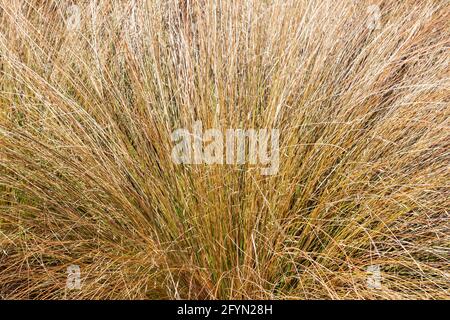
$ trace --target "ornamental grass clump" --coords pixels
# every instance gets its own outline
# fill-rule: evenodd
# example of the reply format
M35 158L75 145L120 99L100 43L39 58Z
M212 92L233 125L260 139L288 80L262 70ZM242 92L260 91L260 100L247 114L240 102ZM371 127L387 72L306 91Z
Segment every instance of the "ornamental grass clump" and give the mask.
M449 299L450 249L449 198L450 97L449 84L450 6L448 0L394 1L282 0L256 1L183 0L107 1L0 0L0 296L10 299ZM227 130L279 132L277 144L265 151L278 155L278 167L266 175L258 158L252 163L251 141L244 135L245 161L187 163L174 161L172 154L177 142L172 134L180 128L192 133L196 122L225 136ZM226 159L226 139L216 151ZM196 152L205 153L208 140Z

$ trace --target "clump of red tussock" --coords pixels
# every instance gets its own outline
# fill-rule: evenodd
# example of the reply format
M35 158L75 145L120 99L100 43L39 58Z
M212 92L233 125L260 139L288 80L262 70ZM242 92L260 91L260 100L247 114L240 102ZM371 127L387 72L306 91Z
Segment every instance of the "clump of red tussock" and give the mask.
M46 299L69 298L96 299L194 298L353 299L449 299L449 293L449 75L449 1L208 1L79 1L80 24L67 28L67 2L0 0L0 295L10 299ZM198 119L208 128L278 128L280 132L280 167L277 175L265 176L247 165L175 165L171 159L171 131L181 127L189 128ZM80 265L82 289L70 291L66 286L68 265ZM367 285L367 266L380 266L381 288L375 290ZM370 5L378 5L381 13L380 28L370 28Z

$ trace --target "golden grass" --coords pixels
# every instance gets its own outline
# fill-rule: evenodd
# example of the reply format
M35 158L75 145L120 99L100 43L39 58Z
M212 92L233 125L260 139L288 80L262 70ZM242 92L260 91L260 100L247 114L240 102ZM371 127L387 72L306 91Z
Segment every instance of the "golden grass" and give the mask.
M149 299L176 298L197 299L449 299L450 232L449 217L449 84L450 6L447 0L417 1L266 0L221 1L217 0L77 1L81 12L80 27L66 28L68 1L0 0L0 295L7 299ZM198 119L208 128L278 128L280 132L280 169L277 175L262 176L257 169L244 165L175 165L171 159L171 131L190 126ZM82 290L66 289L66 267L73 264L81 267ZM382 289L368 289L366 268L371 265L381 266ZM371 16L366 7L379 4L382 15L379 29L367 28Z

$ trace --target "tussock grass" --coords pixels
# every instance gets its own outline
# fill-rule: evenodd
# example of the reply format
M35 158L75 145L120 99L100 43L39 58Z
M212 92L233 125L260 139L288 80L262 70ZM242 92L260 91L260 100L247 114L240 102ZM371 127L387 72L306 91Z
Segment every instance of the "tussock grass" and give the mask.
M0 0L0 294L8 299L162 299L167 298L230 299L449 299L449 129L450 103L449 80L450 9L448 0L418 1L280 1L173 1L78 1L81 16L79 28L66 28L68 1ZM190 128L197 119L210 128L278 128L280 132L280 169L277 175L262 176L258 169L245 165L175 165L171 159L171 131L181 127ZM82 290L66 289L67 265L81 266ZM380 265L382 289L368 289L366 269L371 265ZM378 4L382 14L379 29L367 28L371 16L366 7Z

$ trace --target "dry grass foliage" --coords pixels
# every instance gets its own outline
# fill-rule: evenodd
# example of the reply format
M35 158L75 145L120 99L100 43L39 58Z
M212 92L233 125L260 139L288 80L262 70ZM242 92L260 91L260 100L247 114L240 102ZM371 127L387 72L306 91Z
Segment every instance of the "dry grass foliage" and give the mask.
M396 1L305 0L227 1L214 0L78 1L80 20L72 19L71 1L0 0L0 295L7 299L152 299L157 298L218 299L266 298L281 299L449 299L450 226L449 222L450 6L447 0ZM280 132L280 167L277 175L265 176L249 165L175 165L171 159L171 131L181 127L190 128L197 119L210 128L278 128ZM67 265L80 265L82 290L66 289ZM383 287L374 290L367 286L367 267L379 265ZM366 7L375 4L381 9L380 28L368 28L372 16Z

